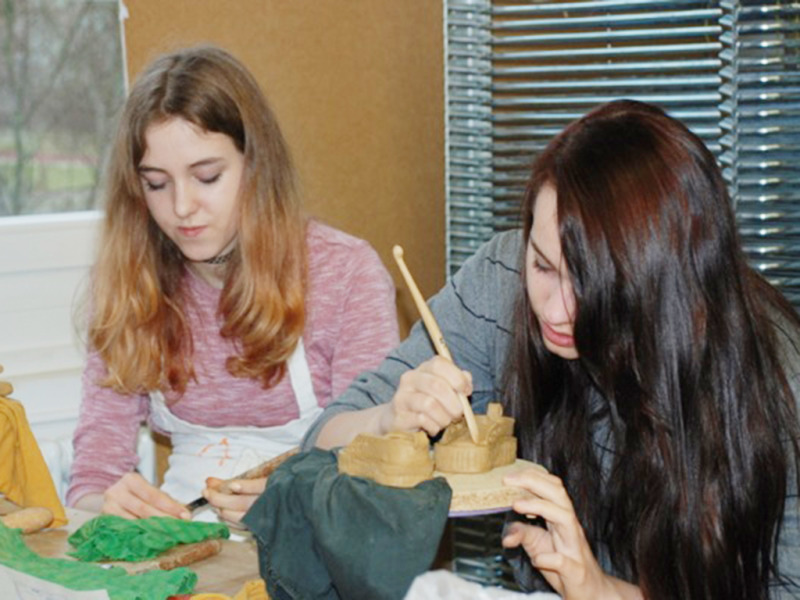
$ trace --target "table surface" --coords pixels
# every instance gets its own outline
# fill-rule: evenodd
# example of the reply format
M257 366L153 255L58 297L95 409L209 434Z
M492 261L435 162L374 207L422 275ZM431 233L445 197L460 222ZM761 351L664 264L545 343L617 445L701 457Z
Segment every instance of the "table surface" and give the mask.
M187 566L199 576L195 593L219 593L232 596L238 592L247 581L259 578L257 552L254 541L248 538L244 541L223 540L223 547L219 554ZM45 530L24 536L26 543L33 551L42 556L48 557L69 558L66 553L71 547L66 539L85 522L95 516L93 513L67 507L68 524L62 528Z

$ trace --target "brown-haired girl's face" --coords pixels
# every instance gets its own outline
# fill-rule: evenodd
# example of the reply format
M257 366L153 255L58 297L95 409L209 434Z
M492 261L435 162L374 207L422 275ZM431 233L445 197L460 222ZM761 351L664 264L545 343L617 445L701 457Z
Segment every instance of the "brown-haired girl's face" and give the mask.
M244 169L244 156L235 146L231 138L224 134L205 131L184 119L176 117L149 125L145 133L146 151L137 168L141 179L145 199L151 215L165 235L171 239L199 274L214 284L219 283L211 266L202 262L229 251L235 244L238 231L240 186Z
M547 183L541 189L536 198L533 217L533 223L526 251L526 269L527 291L532 310L539 324L545 346L553 353L565 359L577 359L578 355L573 334L576 306L572 284L565 263L562 258L557 212L557 191Z

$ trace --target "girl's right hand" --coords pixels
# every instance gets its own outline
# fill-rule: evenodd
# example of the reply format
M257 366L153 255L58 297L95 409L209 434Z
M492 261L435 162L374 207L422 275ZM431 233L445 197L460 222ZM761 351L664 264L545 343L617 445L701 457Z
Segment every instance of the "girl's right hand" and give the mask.
M450 361L442 357L436 356L402 375L397 390L381 422L382 432L399 431L417 431L422 430L433 436L464 414L458 392L468 396L472 393L472 378L469 372L461 370Z
M169 516L187 520L191 519L191 513L181 504L167 494L151 484L137 472L128 472L104 492L101 512L105 514L112 514L131 519L155 516Z

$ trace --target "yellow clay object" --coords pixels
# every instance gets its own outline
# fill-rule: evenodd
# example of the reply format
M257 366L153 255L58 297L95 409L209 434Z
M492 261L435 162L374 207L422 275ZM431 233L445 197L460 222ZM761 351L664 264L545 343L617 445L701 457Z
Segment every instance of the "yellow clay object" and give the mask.
M498 467L513 463L516 459L517 441L513 436L514 418L503 416L500 403L489 403L486 415L476 415L480 436L480 444L474 444L465 423L461 421L450 424L446 429L440 440L434 447L434 461L436 470L443 473L484 473Z

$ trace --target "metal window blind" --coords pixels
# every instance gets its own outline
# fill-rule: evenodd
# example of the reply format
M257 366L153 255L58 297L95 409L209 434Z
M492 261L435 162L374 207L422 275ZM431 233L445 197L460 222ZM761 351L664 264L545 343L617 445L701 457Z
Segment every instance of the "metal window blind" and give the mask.
M736 209L741 235L752 264L781 289L796 307L800 309L800 166L798 162L800 147L800 2L741 2L725 1L720 3L723 11L720 23L723 29L720 39L723 45L721 76L721 126L722 130L720 158Z
M655 103L686 123L719 157L735 203L746 248L754 263L797 304L800 300L800 209L796 208L800 173L794 157L800 138L800 2L671 1L631 0L516 2L509 0L451 0L445 3L447 266L450 275L493 233L517 225L520 199L532 160L548 141L567 124L601 102L624 97Z
M447 273L451 276L476 249L496 232L518 225L519 202L535 156L565 125L602 102L625 97L655 103L684 122L705 141L720 162L734 202L745 247L752 262L800 308L800 167L797 160L800 143L800 2L611 0L583 1L445 0L446 247ZM486 521L479 519L454 525L454 569L464 576L486 583L512 587L507 565L498 559L499 545L485 534ZM476 540L488 540L483 553ZM503 519L495 519L492 530L499 527Z

